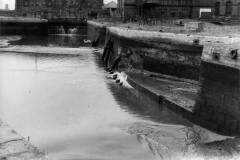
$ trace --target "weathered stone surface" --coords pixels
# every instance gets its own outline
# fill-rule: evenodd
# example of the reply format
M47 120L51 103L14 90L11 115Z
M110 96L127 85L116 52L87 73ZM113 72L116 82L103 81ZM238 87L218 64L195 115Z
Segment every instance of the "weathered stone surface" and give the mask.
M158 78L150 77L146 74L140 73L135 73L127 72L128 76L128 77L127 81L135 88L136 88L149 96L154 100L158 102L159 102L161 98L165 103L169 103L169 107L173 109L174 111L178 112L182 109L190 113L194 110L195 102L199 88L200 87L196 84L186 82L179 80L174 80L167 78ZM184 111L180 113L178 114L184 114Z
M147 70L153 72L184 78L199 80L201 89L200 91L194 94L197 98L193 98L193 115L183 114L184 116L205 127L219 131L225 134L236 134L239 129L238 124L239 124L240 104L240 72L238 51L240 39L239 37L220 37L208 36L165 33L144 31L124 29L116 27L108 27L106 31L106 41L111 40L114 44L108 59L108 65L111 65L118 55L122 55L122 60L119 64L117 69L119 70L130 71L134 69L137 69L141 71ZM179 108L178 112L186 111L188 107L184 107L185 103L181 102L186 100L181 97L177 97L177 93L172 91L170 86L169 91L172 95L176 95L175 99L164 98L165 102L164 105L170 108ZM162 95L167 96L166 90L160 85L163 84L168 85L162 82L160 82L153 86L145 93L151 97ZM195 40L199 40L199 43L195 43ZM140 89L146 89L145 87L140 87ZM138 81L137 84L144 84ZM230 127L231 122L234 124ZM228 120L229 124L225 124Z
M210 117L214 114L216 118L210 119L215 123L218 128L226 131L226 134L239 134L238 129L238 124L240 120L239 116L240 112L239 108L240 100L240 61L239 56L233 59L231 55L231 51L235 49L239 49L239 46L235 44L231 45L222 44L220 45L215 45L211 46L206 44L202 55L201 72L200 76L201 82L201 89L198 102L196 108L195 112L202 112L202 110L211 110L213 113L205 112L205 116L201 116L202 118L206 117ZM214 58L213 53L217 49L219 53L219 59ZM199 110L199 107L203 109Z
M107 28L107 33L106 42L110 39L114 42L112 53L109 59L110 65L114 59L120 54L129 59L129 65L125 64L127 66L131 66L138 69L144 69L149 71L172 75L184 78L194 79L197 80L199 76L200 60L201 55L203 47L200 45L193 44L193 42L188 39L179 39L184 37L183 35L165 34L154 34L150 32L143 31L137 32L133 30L120 29L115 27ZM127 56L129 51L133 53L129 56Z
M103 47L105 43L106 33L106 26L105 26L100 23L96 23L92 21L88 21L88 39L89 39L93 42L99 38L99 42L97 43L95 47Z

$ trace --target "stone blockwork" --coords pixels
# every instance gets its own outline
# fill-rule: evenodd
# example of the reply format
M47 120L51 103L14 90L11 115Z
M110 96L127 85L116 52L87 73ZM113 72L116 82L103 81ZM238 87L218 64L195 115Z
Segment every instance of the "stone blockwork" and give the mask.
M124 29L120 29L113 27L107 29L107 41L112 41L113 45L112 52L115 54L110 54L108 58L108 66L111 67L114 63L117 58L121 55L121 57L126 59L120 63L118 67L119 69L123 67L141 69L159 73L166 74L183 78L198 80L199 76L199 71L203 46L198 44L194 44L192 40L188 40L187 36L181 35L153 32L141 31L137 31ZM187 41L182 39L187 38Z
M93 42L95 41L96 44L95 47L98 46L99 46L103 47L105 43L106 33L106 26L99 23L92 22L88 22L88 27L87 25L88 31L87 30L88 34L88 39L92 41Z
M201 90L195 112L200 118L203 124L207 124L203 121L210 121L214 122L211 127L220 131L223 130L228 134L236 133L240 133L240 84L240 61L238 53L239 46L231 46L222 44L221 46L205 46L202 58L201 71L200 78L201 76Z
M164 83L160 82L154 82L157 86L152 85L147 88L146 86L147 80L140 84L136 81L135 85L139 86L143 85L145 89L144 93L155 97L159 97L166 100L166 107L172 109L186 118L200 125L223 134L232 135L240 135L240 129L240 67L239 38L217 37L192 36L181 34L163 33L122 29L114 27L105 27L96 23L88 23L94 28L90 29L93 35L99 35L100 28L105 28L106 33L104 34L105 40L103 59L104 63L108 70L114 70L123 71L128 74L136 70L142 74L150 71L152 75L160 74L160 77L170 76L175 79L180 77L182 81L186 82L190 79L200 88L192 94L197 96L191 99L194 105L190 111L186 110L180 103L169 100L160 87ZM179 87L174 87L171 90L172 85L169 87L165 87L170 93L175 89L179 89ZM179 101L179 97L173 100ZM137 79L134 76L130 78ZM192 91L188 89L183 91ZM195 39L198 38L200 42ZM98 29L93 29L97 27Z

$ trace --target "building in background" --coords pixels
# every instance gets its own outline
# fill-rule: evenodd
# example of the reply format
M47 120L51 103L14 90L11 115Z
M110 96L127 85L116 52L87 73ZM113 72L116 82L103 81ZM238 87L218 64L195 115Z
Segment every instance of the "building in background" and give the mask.
M102 10L103 2L103 0L16 0L16 11L19 16L32 17L50 19L70 19L74 18L75 19L80 18L97 17L99 12Z
M240 15L240 0L216 0L215 5L215 15L218 16L228 16L239 17Z
M6 10L0 9L0 16L7 17L15 17L16 15L15 11L13 10Z
M107 16L112 17L117 17L117 10L118 6L116 2L112 1L108 3L103 6L104 12L105 12Z
M191 0L193 1L192 4L192 13L191 11L192 16L190 17L197 18L203 18L208 17L208 18L213 16L215 15L214 10L215 12L214 8L215 0Z
M118 0L118 11L122 17L133 17L138 15L138 9L137 5L138 1L136 0Z
M2 1L0 3L0 16L8 17L12 17L17 15L16 14L14 10L10 10L9 8L9 4L5 3Z
M144 17L157 18L191 18L191 14L192 10L191 11L192 5L192 0L140 0L140 2L138 2L139 10L139 14Z
M211 15L213 15L215 3L216 0L118 0L118 9L122 14L122 16L126 18L129 17L133 17L137 16L145 18L154 18L158 19L167 18L198 18L206 14L206 12Z

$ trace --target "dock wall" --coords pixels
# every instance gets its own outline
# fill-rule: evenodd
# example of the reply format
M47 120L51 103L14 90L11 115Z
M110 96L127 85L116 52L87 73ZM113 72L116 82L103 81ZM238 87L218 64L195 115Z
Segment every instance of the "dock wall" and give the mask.
M104 58L107 67L112 68L114 64L120 55L125 60L120 62L116 67L119 69L133 68L147 70L147 71L170 75L189 79L198 80L200 71L201 55L204 46L198 44L194 44L192 37L188 40L184 41L185 38L187 38L184 34L177 37L173 34L165 34L143 31L137 31L124 29L120 29L116 27L107 27L104 35L105 39L105 48L109 49ZM94 26L89 25L89 31L93 37L89 37L92 41L95 34L98 36L104 30L99 26L93 30ZM102 46L102 39L101 44Z
M196 94L196 98L192 111L185 110L180 104L173 103L167 107L174 110L179 114L197 124L214 131L228 135L239 135L240 131L240 71L239 52L236 57L231 57L231 51L239 48L236 46L229 46L227 38L217 38L216 41L223 41L214 47L212 42L204 43L198 41L196 37L182 34L164 33L132 30L115 27L106 27L106 33L104 33L105 42L103 56L103 61L107 69L128 72L132 70L147 71L153 73L165 75L183 79L195 81L198 85L200 89ZM104 28L104 26L95 24L95 22L88 22L89 28L94 40L94 35L101 35L98 28ZM146 89L140 89L148 95L166 100L165 95L161 95L161 92L155 93L145 88ZM208 41L214 39L213 37L201 37L201 41ZM143 85L134 84L136 89ZM221 51L215 51L212 48L217 48Z
M226 45L222 44L217 46L205 45L202 56L200 79L201 86L201 90L196 104L195 111L196 115L195 115L197 122L207 127L206 122L210 121L214 123L210 127L216 130L220 131L224 128L224 132L228 135L233 133L240 134L240 60L238 52L240 48L238 45ZM231 55L235 53L237 55Z

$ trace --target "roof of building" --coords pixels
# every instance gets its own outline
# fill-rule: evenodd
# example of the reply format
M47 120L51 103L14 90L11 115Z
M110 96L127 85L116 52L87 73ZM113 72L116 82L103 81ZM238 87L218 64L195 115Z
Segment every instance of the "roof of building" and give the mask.
M103 6L103 8L107 9L112 8L117 8L117 3L113 1L112 1L108 3Z

